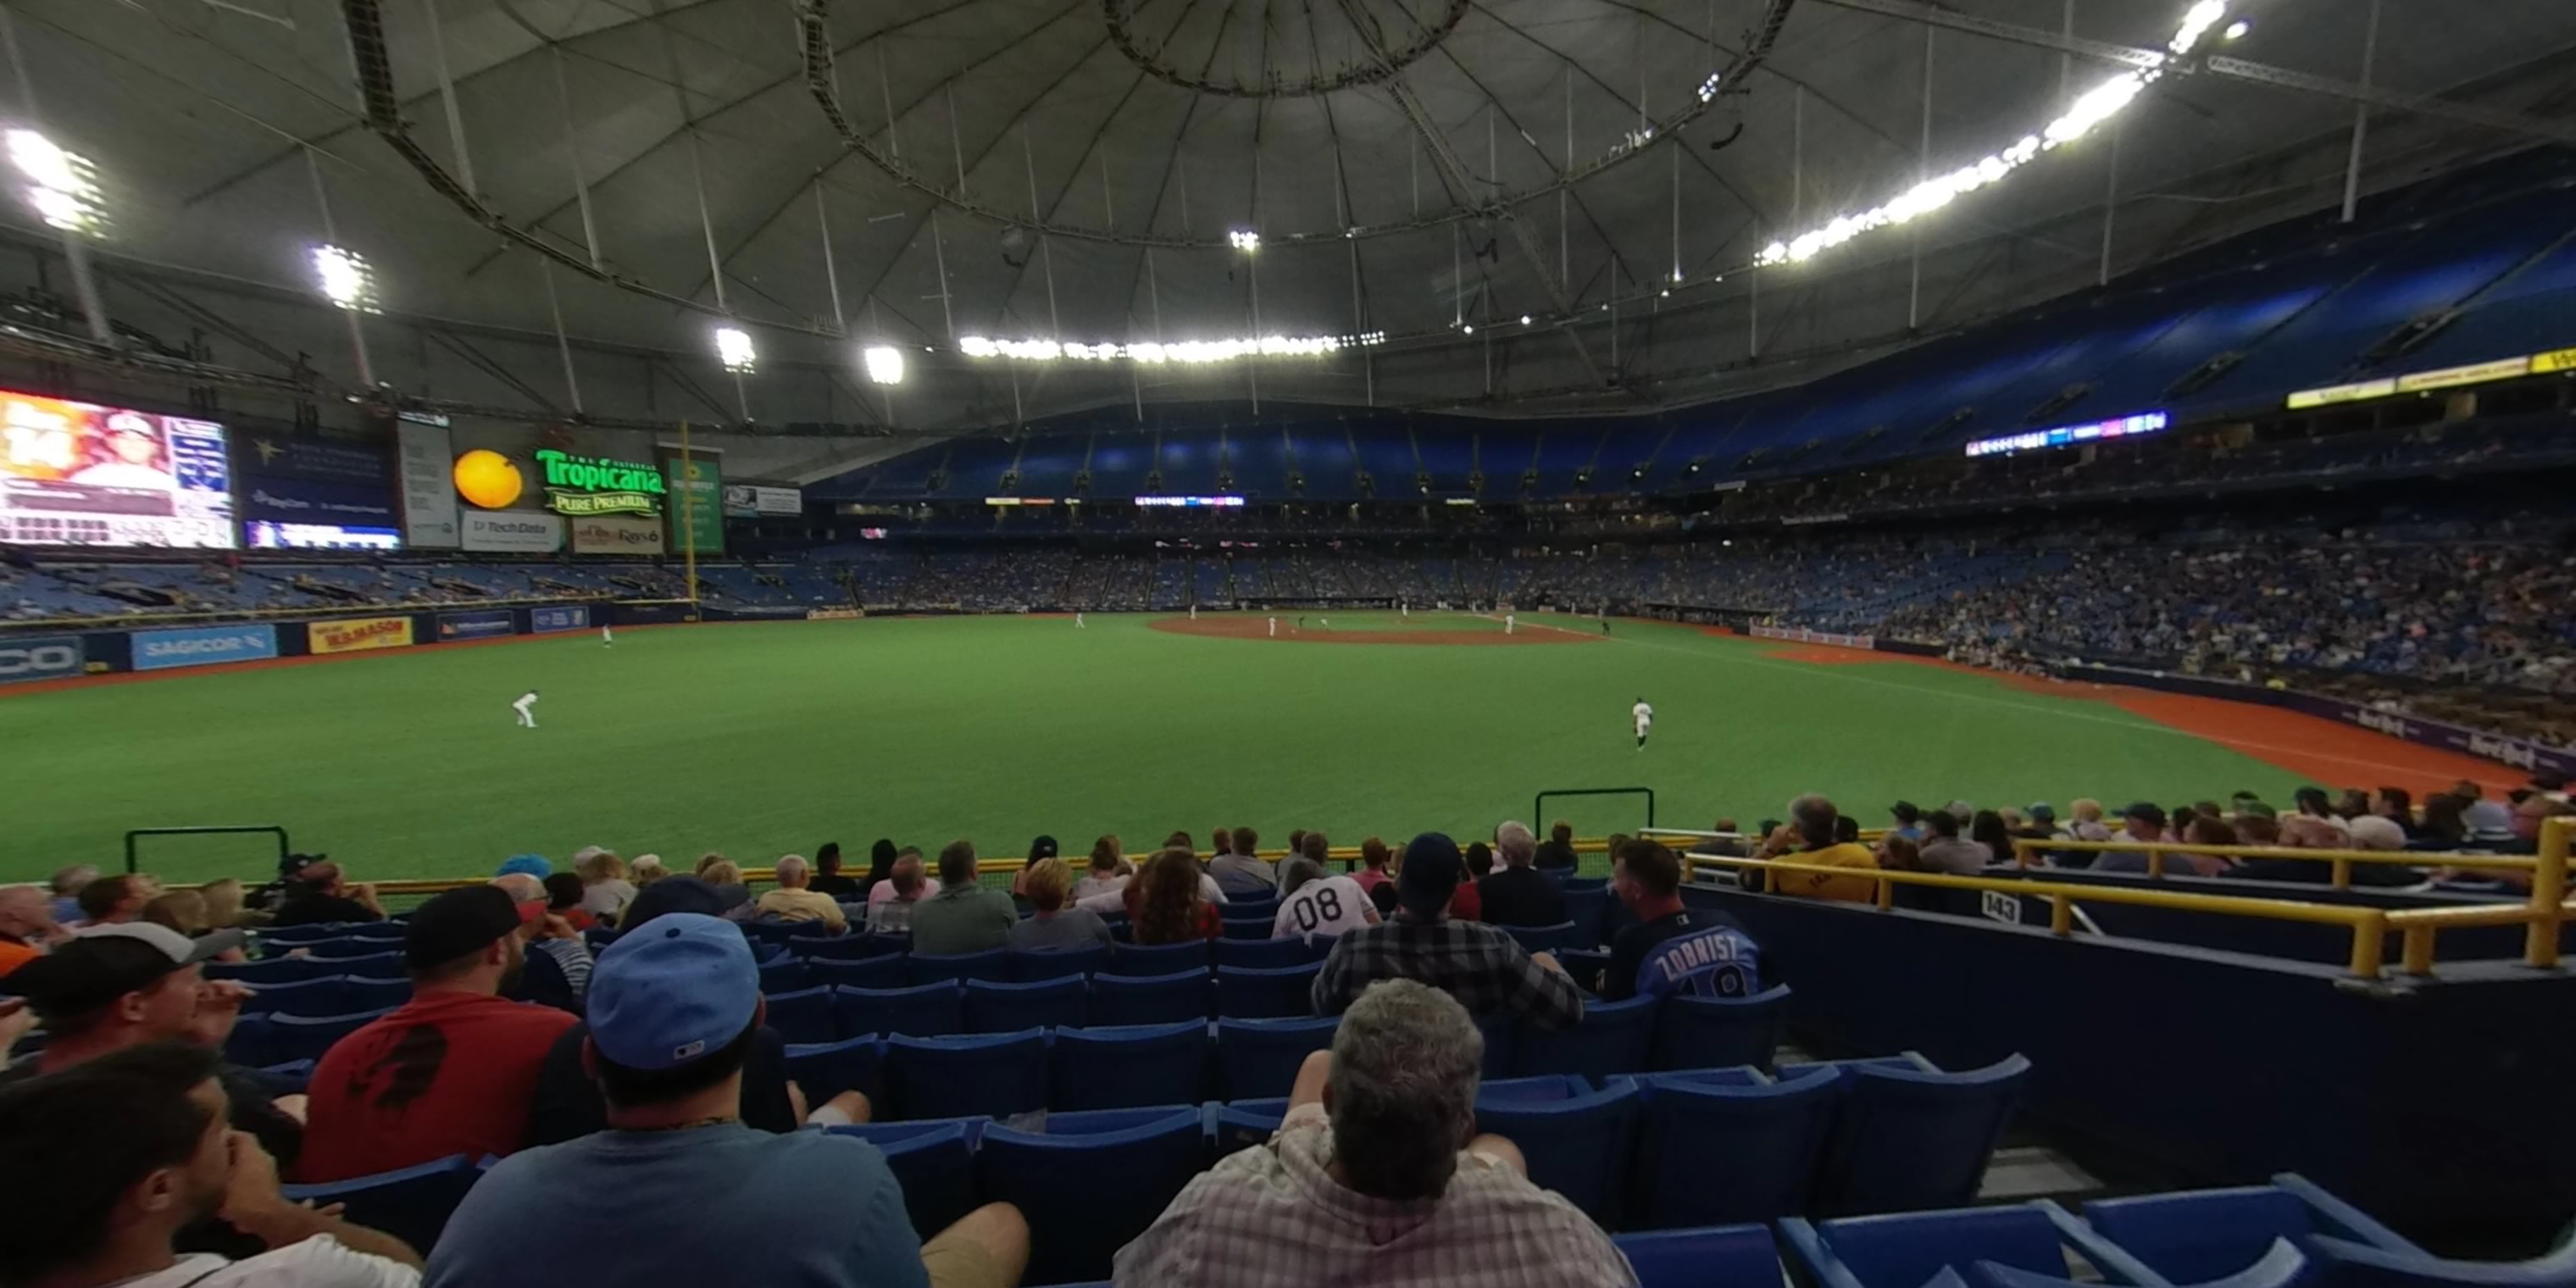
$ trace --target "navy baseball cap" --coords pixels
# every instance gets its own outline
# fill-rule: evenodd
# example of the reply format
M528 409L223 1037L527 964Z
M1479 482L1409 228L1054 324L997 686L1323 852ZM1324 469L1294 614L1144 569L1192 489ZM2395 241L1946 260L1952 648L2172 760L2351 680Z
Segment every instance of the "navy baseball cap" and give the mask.
M1406 844L1398 884L1399 905L1423 917L1435 916L1447 908L1465 874L1465 864L1456 843L1445 834L1426 831Z
M704 914L671 912L653 918L650 925L622 934L601 954L586 996L590 1040L607 1060L630 1069L654 1071L677 1068L728 1046L750 1025L762 1001L758 971L748 941L739 926Z

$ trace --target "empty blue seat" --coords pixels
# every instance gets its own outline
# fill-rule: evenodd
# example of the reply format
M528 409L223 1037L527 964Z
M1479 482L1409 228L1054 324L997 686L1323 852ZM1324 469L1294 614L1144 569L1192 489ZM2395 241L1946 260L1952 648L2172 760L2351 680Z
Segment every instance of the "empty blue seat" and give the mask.
M1213 976L1202 967L1156 976L1133 977L1111 974L1095 975L1091 982L1091 1018L1095 1024L1113 1026L1167 1023L1209 1018Z
M887 937L856 933L835 938L821 939L793 936L788 943L790 951L804 958L808 963L857 961L896 954L907 950L908 943L899 942L889 943Z
M1320 955L1302 939L1237 939L1227 938L1213 942L1214 960L1219 969L1227 967L1265 969L1291 967L1320 960ZM1321 946L1329 949L1330 939L1320 941Z
M1522 1089L1489 1085L1480 1089L1476 1104L1477 1131L1502 1135L1519 1148L1528 1163L1530 1179L1541 1187L1559 1192L1605 1228L1618 1228L1634 1148L1640 1099L1636 1082L1616 1076L1600 1091L1579 1091L1580 1079L1567 1079L1567 1094L1560 1098L1524 1098ZM1529 1079L1533 1088L1544 1085L1541 1079Z
M906 977L911 984L918 985L950 980L982 980L1002 983L1010 978L1007 950L993 949L981 952L961 954L934 954L910 953L906 959Z
M2556 1248L2536 1259L2520 1262L2458 1261L2402 1252L2328 1236L2309 1239L2307 1247L2320 1281L2338 1288L2568 1288L2576 1283L2576 1240L2564 1237Z
M1217 1022L1217 1056L1222 1076L1222 1093L1227 1100L1239 1100L1285 1096L1292 1088L1297 1072L1310 1052L1329 1049L1340 1017L1305 1017L1243 1020L1224 1017Z
M1229 920L1262 920L1274 922L1282 900L1274 895L1255 898L1239 898L1219 906L1222 918Z
M1600 887L1577 889L1570 886L1564 891L1564 902L1568 918L1584 948L1596 947L1604 941L1601 932L1602 919L1609 901L1609 891Z
M1060 1029L1053 1035L1051 1109L1081 1111L1199 1103L1204 1097L1209 1045L1208 1024L1194 1019L1165 1025Z
M1108 946L1096 944L1090 947L1031 951L1010 950L1007 955L1009 979L1022 982L1034 982L1072 976L1087 976L1106 968L1111 953Z
M744 933L757 950L764 948L783 948L794 934L794 926L790 923L770 921L741 922Z
M1232 1102L1218 1106L1213 1121L1215 1153L1220 1157L1245 1148L1262 1145L1276 1132L1284 1119L1288 1104L1287 1096Z
M2231 1277L2190 1286L2194 1288L2298 1288L2316 1278L2317 1265L2286 1239L2275 1239L2253 1265ZM2020 1270L1993 1261L1979 1260L1962 1270L1948 1269L1927 1281L1926 1288L2079 1288L2076 1282L2063 1276ZM2139 1263L2105 1277L2120 1282L2163 1281ZM2476 1282L2488 1284L2493 1281L2481 1279Z
M1813 1069L1796 1079L1773 1083L1750 1068L1650 1075L1641 1078L1643 1102L1627 1223L1631 1229L1667 1229L1745 1221L1765 1221L1805 1210L1841 1094L1841 1081L1832 1069Z
M803 959L788 955L763 963L757 968L762 992L771 995L791 993L807 987L806 965Z
M1985 1069L1957 1074L1876 1066L1852 1067L1818 1182L1817 1209L1832 1212L1883 1212L1967 1204L1975 1199L1991 1153L2007 1125L2031 1063L2016 1054Z
M905 985L905 961L902 955L878 955L848 958L813 956L804 960L805 977L811 986L895 989Z
M1613 1242L1628 1259L1642 1288L1779 1288L1783 1280L1778 1254L1768 1227L1751 1224L1615 1235Z
M235 980L249 985L284 984L346 974L343 962L305 957L271 957L257 961L240 963L209 962L202 968L205 978Z
M365 939L349 936L314 941L305 945L306 955L314 959L340 961L388 954L388 941Z
M331 973L377 978L407 975L408 967L402 951L382 951L382 944L368 944L368 948L374 951L359 955L332 957L321 960Z
M413 986L408 978L377 978L350 976L343 980L344 995L348 1004L345 1009L351 1011L390 1009L407 1003L412 998Z
M1009 1033L1034 1028L1078 1027L1087 1021L1086 981L1077 976L1022 983L997 983L975 978L965 982L965 1017L969 1033Z
M938 1036L964 1032L962 987L953 981L907 988L870 989L842 986L833 988L834 1031L839 1034L881 1033Z
M1122 945L1115 950L1106 969L1112 975L1135 977L1161 977L1185 970L1207 971L1211 965L1210 950L1205 940L1192 940L1182 943L1163 945Z
M1791 988L1779 985L1744 998L1677 996L1666 998L1656 1023L1648 1067L1660 1071L1748 1066L1770 1070L1785 1022Z
M2409 1256L2425 1256L2423 1250L2354 1208L2297 1175L2283 1175L2270 1185L2225 1188L2087 1202L2082 1213L2093 1229L2163 1277L2177 1283L2192 1284L2238 1275L2263 1257L2276 1239L2288 1239L2304 1247L2313 1235L2326 1234Z
M831 1042L837 1038L834 995L831 989L818 986L780 994L765 994L766 1010L765 1023L790 1044L814 1044Z
M1270 937L1274 924L1273 917L1242 918L1226 916L1221 919L1221 936L1225 939L1250 940L1266 940Z
M1592 949L1599 945L1597 935L1587 939L1575 922L1570 921L1542 927L1511 926L1502 928L1525 949L1531 952L1554 952L1571 949Z
M319 1017L278 1014L269 1016L269 1059L261 1061L263 1065L308 1059L318 1061L334 1043L388 1011L380 1010Z
M407 937L408 927L401 922L387 921L370 923L357 923L349 928L348 937L356 939L399 944Z
M1223 1017L1252 1019L1313 1016L1312 991L1322 963L1311 961L1299 965L1265 969L1219 966L1215 971L1218 1014Z
M1642 996L1617 1002L1587 1001L1581 1022L1570 1029L1550 1030L1524 1023L1517 1035L1512 1067L1517 1077L1550 1074L1576 1074L1595 1079L1646 1071L1659 998Z
M242 1004L241 1011L245 1014L279 1013L309 1015L344 1014L354 1009L344 1003L347 993L344 976L327 975L299 980L249 984L251 995Z
M918 1236L927 1241L980 1205L975 1186L974 1152L977 1139L989 1123L981 1118L918 1123L880 1123L828 1129L835 1133L858 1136L878 1145L902 1191L908 1216Z
M335 924L321 923L304 924L263 928L255 932L261 945L298 946L326 939L345 937L343 928Z
M790 1043L786 1049L787 1075L803 1089L809 1107L820 1107L826 1100L844 1091L859 1090L875 1101L883 1090L879 1076L881 1045L876 1034L857 1035L834 1042L807 1044Z
M1031 1252L1024 1281L1036 1285L1106 1277L1116 1251L1142 1233L1205 1164L1206 1145L1198 1109L1183 1107L1166 1111L1115 1111L1080 1122L1075 1114L1052 1117L1045 1135L993 1126L985 1130L975 1160L980 1193L987 1200L1014 1203L1029 1223ZM1117 1202L1101 1202L1104 1184L1115 1186Z
M2067 1270L2066 1251L2071 1246L2114 1284L2138 1282L2122 1273L2137 1264L2069 1218L2059 1222L2054 1205L2036 1202L2021 1205L1848 1218L1816 1223L1792 1216L1778 1224L1793 1260L1802 1265L1815 1288L1921 1288L1946 1268L1966 1268L1981 1260L2049 1276L2062 1276Z
M980 1115L1003 1116L1045 1108L1048 1087L1047 1043L1042 1032L1033 1029L1022 1033L941 1037L890 1036L886 1040L887 1083L898 1114L906 1118L944 1118Z
M481 1175L476 1158L460 1154L402 1169L323 1184L281 1186L285 1199L322 1206L343 1203L347 1221L399 1237L417 1250L434 1246L456 1207Z

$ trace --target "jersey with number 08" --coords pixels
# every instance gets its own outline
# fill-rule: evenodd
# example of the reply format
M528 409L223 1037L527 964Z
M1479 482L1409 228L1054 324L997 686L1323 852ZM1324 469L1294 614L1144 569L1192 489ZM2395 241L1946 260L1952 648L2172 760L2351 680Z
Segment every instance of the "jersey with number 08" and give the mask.
M1307 882L1284 899L1275 917L1272 939L1293 938L1302 939L1331 938L1366 924L1374 907L1366 891L1352 878L1345 875L1335 875Z

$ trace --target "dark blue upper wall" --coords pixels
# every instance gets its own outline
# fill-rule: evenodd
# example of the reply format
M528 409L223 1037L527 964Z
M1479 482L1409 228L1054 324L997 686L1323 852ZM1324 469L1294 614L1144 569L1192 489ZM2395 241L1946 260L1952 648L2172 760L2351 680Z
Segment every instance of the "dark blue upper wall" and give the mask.
M1087 467L1091 497L1229 492L1270 500L1359 498L1364 470L1377 497L1467 495L1479 470L1490 499L1680 489L1730 478L1838 470L1910 456L1956 453L1970 439L2164 408L2185 419L2274 411L2289 392L2378 375L2478 362L2576 344L2576 153L2546 149L2375 198L2360 225L2345 227L2326 211L2181 256L2116 284L1921 345L1803 386L1643 416L1523 421L1369 409L1233 402L1110 407L1033 424L1021 439L973 438L919 450L809 487L820 499L970 499L997 494L1069 496ZM2448 325L2410 355L2374 365L2364 354L2407 323L2456 311ZM2225 355L2236 363L2183 394L2176 385Z

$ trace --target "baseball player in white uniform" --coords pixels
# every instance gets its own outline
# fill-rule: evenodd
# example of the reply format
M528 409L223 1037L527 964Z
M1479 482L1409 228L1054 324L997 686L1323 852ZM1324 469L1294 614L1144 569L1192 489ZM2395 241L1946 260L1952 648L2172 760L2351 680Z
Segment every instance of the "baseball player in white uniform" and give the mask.
M538 699L538 692L532 688L517 698L511 705L516 714L519 727L533 728L538 727L532 716L532 708Z
M1649 735L1653 718L1653 708L1640 696L1632 707L1632 716L1637 749L1642 750Z

